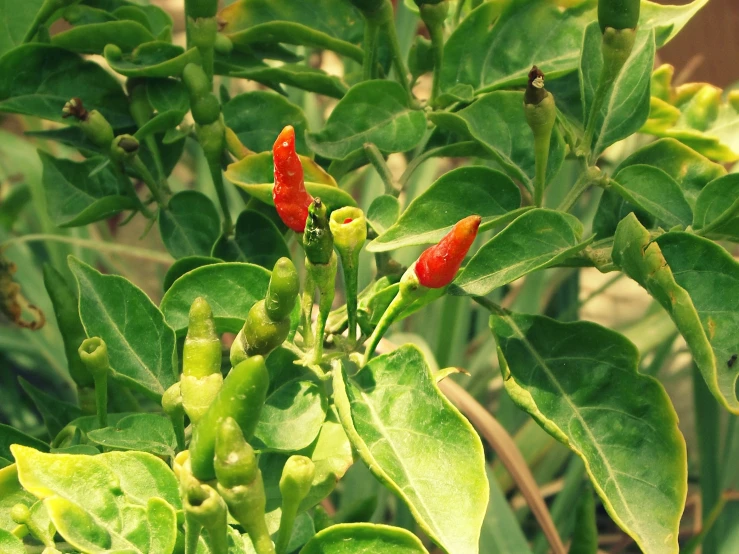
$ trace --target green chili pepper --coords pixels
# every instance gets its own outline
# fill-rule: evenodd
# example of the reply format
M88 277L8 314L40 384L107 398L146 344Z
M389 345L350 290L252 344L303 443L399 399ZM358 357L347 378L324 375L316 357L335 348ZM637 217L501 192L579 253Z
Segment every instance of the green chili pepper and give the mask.
M79 121L80 127L87 138L98 147L102 149L109 149L114 138L114 133L112 127L104 116L96 110L88 111L85 109L81 99L76 97L69 100L62 109L63 118L73 117Z
M137 139L131 135L123 134L115 137L111 143L110 154L111 158L116 161L121 163L134 160L138 154L140 145Z
M313 264L325 264L329 263L333 250L333 237L328 222L326 206L322 202L320 198L315 198L309 207L303 238L303 244L305 251L307 260Z
M359 255L367 237L367 225L365 217L361 209L353 207L345 207L331 213L329 224L334 240L334 245L341 259L345 286L348 323L348 337L351 342L356 341L358 280L358 269Z
M173 385L165 391L161 402L163 410L170 420L172 424L176 436L178 452L186 449L184 427L184 416L185 414L181 392L180 383L178 382Z
M310 458L299 455L293 455L286 461L279 484L282 500L282 510L276 546L276 554L285 554L286 552L300 504L309 493L315 473L315 465Z
M608 27L618 30L627 29L636 29L640 14L640 0L598 0L598 19L602 32L605 33Z
M106 342L98 337L84 339L78 350L79 356L94 380L96 403L99 424L101 428L107 427L107 381L110 370L110 366Z
M222 349L220 340L216 332L215 323L210 306L204 298L198 296L190 307L188 331L183 350L183 374L181 380L181 392L184 409L193 424L198 422L211 404L221 388L223 381L221 370Z
M440 85L441 68L443 61L444 37L444 25L448 12L448 2L441 0L416 0L421 18L426 26L428 30L431 41L434 64L434 68L432 86L432 91L430 99L432 105L441 92Z
M258 422L269 384L269 377L264 358L260 356L254 356L245 360L232 369L224 381L220 391L208 409L194 428L190 446L192 473L200 480L206 481L215 478L215 471L213 465L216 432L221 421L228 416L234 418L239 425L245 437L251 437Z
M534 65L528 76L528 84L524 96L524 113L528 124L534 136L535 169L534 192L534 203L537 207L542 205L546 179L546 173L552 132L556 118L556 108L553 96L544 87L544 74Z
M201 529L205 529L208 535L210 550L213 554L228 554L227 521L227 508L223 499L213 487L201 483L189 474L184 474L181 484L186 526L186 550L195 554Z
M248 533L257 554L275 554L275 549L265 522L266 496L261 472L258 468L254 452L245 439L239 424L233 418L225 418L217 429L215 456L215 470L218 481L218 490L228 506L230 513Z
M212 92L211 84L207 76L201 66L194 63L190 63L185 66L182 73L182 79L188 91L191 98L200 98Z
M291 260L284 257L277 261L273 269L265 299L258 302L250 309L243 327L238 334L232 345L230 353L230 362L234 366L250 356L257 355L267 356L270 352L282 344L290 332L290 313L294 307L299 289L299 282L297 272Z

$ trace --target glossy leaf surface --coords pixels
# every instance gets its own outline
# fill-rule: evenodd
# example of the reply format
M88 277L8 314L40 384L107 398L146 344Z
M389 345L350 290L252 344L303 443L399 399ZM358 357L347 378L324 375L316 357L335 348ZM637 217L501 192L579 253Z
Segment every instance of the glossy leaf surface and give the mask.
M405 501L419 524L429 536L447 552L477 552L480 530L488 500L488 492L481 441L471 425L440 392L421 351L411 345L406 345L391 353L374 358L357 373L348 377L348 368L337 366L334 372L334 394L341 421L352 443L376 477Z
M129 52L141 44L155 40L155 38L148 29L138 22L130 20L118 20L77 26L54 35L51 41L52 45L64 49L85 54L102 54L107 44L114 44L125 52Z
M212 201L202 193L194 190L187 190L175 194L169 201L167 208L160 212L159 221L159 227L163 242L171 255L176 259L188 256L209 256L213 246L219 236L221 223L219 215Z
M186 273L203 266L223 262L220 259L208 256L191 256L182 258L173 263L167 271L163 280L162 287L165 293L176 280Z
M368 246L368 250L374 252L384 251L412 245L437 242L460 220L470 215L479 215L483 218L481 228L488 228L505 222L508 214L520 206L521 196L518 188L510 178L501 172L486 167L470 166L452 170L441 177L423 193L414 199L397 222Z
M254 210L245 210L238 217L234 231L234 237L220 237L214 246L212 252L213 256L229 262L249 262L271 270L278 259L282 257L290 257L290 253L282 234L274 223L264 215Z
M246 263L225 263L203 266L186 273L174 282L163 297L160 306L168 324L180 335L184 335L187 329L190 306L195 299L201 296L206 299L211 307L219 331L237 333L241 328L250 308L265 296L271 272L259 266Z
M80 316L88 336L102 338L106 343L114 376L155 397L161 396L175 381L177 371L175 341L175 334L164 319L162 314L141 289L122 277L113 275L104 275L88 265L72 257L69 261L70 268L77 279L80 301Z
M687 458L685 442L677 426L677 417L668 396L658 381L637 372L639 354L635 346L622 335L590 322L561 323L545 317L514 314L491 315L490 324L498 346L498 353L506 390L517 405L529 413L547 431L574 451L585 463L587 471L610 516L644 551L652 553L677 553L679 522L684 508L687 490Z
M370 552L378 554L426 554L427 550L416 536L404 529L384 525L365 523L346 523L332 526L320 532L304 546L299 554L360 554L366 552Z
M513 281L533 271L545 268L564 260L586 247L589 241L582 241L583 226L574 216L546 209L534 209L525 213L480 248L453 283L455 293L483 296L496 288Z
M173 457L177 446L175 434L170 420L158 414L140 413L121 418L114 426L94 430L86 434L89 440L103 447L119 450L134 450L146 452L160 456L166 456Z

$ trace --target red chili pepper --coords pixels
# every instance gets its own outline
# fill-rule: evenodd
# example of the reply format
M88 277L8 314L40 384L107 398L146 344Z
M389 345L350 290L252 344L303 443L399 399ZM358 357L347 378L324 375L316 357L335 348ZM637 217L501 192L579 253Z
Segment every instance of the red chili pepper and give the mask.
M439 243L426 249L417 260L415 267L415 272L421 285L430 288L441 288L451 283L476 237L482 217L474 215L464 218L457 223L448 234L443 237Z
M282 130L273 146L274 170L275 185L273 191L273 199L279 216L288 227L299 233L303 233L308 215L308 208L314 199L305 189L303 168L295 149L295 135L294 128L289 125Z

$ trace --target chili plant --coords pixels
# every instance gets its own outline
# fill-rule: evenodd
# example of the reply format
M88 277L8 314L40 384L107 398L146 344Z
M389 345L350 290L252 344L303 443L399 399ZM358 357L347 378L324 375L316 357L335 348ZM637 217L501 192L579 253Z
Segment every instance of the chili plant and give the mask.
M739 158L739 96L699 82L674 86L672 66L654 67L656 51L675 37L707 0L672 7L639 0L510 1L238 0L220 9L216 0L186 0L183 36L173 32L173 18L159 7L126 0L28 0L0 5L0 110L25 140L3 130L0 284L4 370L0 433L0 552L254 553L258 554L547 552L596 552L599 530L623 530L620 546L654 554L695 550L736 552L737 513L724 491L736 485L739 266L731 254L739 240L739 179L727 166ZM579 282L594 269L605 274L632 279L653 298L652 308L612 329L579 318L586 299ZM687 508L688 453L662 368L673 367L677 351L689 352L695 395L701 514ZM560 482L554 502L545 504L542 484ZM703 521L691 534L680 518ZM132 228L144 244L125 238Z

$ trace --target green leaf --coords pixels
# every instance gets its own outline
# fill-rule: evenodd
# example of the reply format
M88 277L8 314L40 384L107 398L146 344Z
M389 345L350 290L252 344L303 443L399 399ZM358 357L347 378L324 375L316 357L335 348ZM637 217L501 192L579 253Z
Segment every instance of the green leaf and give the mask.
M192 48L186 51L181 47L173 45L167 42L153 41L137 45L130 54L123 54L119 48L106 46L104 50L106 60L112 69L118 73L127 77L173 77L181 75L182 71L187 64L192 63L200 64L201 60L200 54L197 48Z
M367 221L371 228L379 235L384 233L397 222L401 210L399 201L395 196L384 194L375 198L372 202L367 211L366 216Z
M167 271L163 281L163 289L165 293L171 287L174 282L185 274L193 270L206 265L221 263L221 259L205 256L189 256L180 259L174 262Z
M264 84L277 83L295 87L309 92L313 92L335 98L342 98L348 89L347 85L337 77L326 73L320 69L298 64L286 64L276 67L260 65L255 67L224 66L220 72L231 77L253 80Z
M690 206L687 202L677 182L661 169L648 165L637 164L627 166L616 174L610 182L610 186L630 203L639 207L664 222L670 227L677 226L687 227L693 221L693 214Z
M546 209L534 209L525 213L480 248L453 283L453 293L479 296L483 296L495 289L532 272L549 267L570 257L587 246L593 239L582 241L583 226L574 216L560 212Z
M405 501L422 529L447 552L477 553L479 536L488 501L488 490L482 444L472 426L442 394L420 350L412 345L405 345L393 352L373 359L353 376L347 376L347 367L337 366L334 371L334 394L341 421L354 447L376 477Z
M261 412L260 419L255 432L255 437L269 450L287 452L292 452L308 447L315 439L320 431L326 417L327 405L327 400L315 382L294 380L281 386L268 397Z
M299 554L360 554L364 552L371 552L375 554L427 554L427 551L417 537L405 529L384 525L368 523L346 523L330 526L317 534L305 545Z
M180 111L187 112L190 108L188 93L182 81L173 79L161 78L151 78L146 80L146 84L147 96L152 108L158 112L175 111Z
M265 297L271 272L259 266L246 263L221 263L197 268L183 275L168 289L161 302L160 306L168 324L180 335L185 335L189 319L188 315L190 307L195 298L202 296L210 304L219 332L230 332L237 333L241 328L250 308L258 301Z
M95 269L73 257L69 257L69 265L78 283L80 316L88 337L100 337L106 342L114 377L156 398L160 397L175 381L177 373L175 334L167 324L162 314L144 292L123 277L112 275L103 275Z
M31 399L36 407L40 412L45 425L51 438L55 437L69 422L81 416L82 412L77 406L63 401L42 391L21 377L19 377L19 384Z
M26 550L23 542L10 532L2 529L0 529L0 550L5 554L26 554Z
M33 21L42 6L43 0L30 0L19 3L12 0L0 0L0 23L4 31L0 36L0 56L17 46L22 44L23 40Z
M13 79L0 80L0 112L28 115L61 122L63 105L72 97L80 97L88 110L98 109L116 129L135 125L128 110L128 101L118 81L97 63L86 61L77 54L46 44L34 43L20 46L0 59L0 75L14 75Z
M48 444L38 439L24 433L10 426L0 423L0 456L6 459L13 460L14 458L11 452L10 446L14 444L18 444L31 447L48 453L49 448Z
M677 416L666 393L658 381L637 372L639 354L635 346L620 334L589 322L562 323L545 317L514 314L494 314L489 321L498 346L498 354L506 390L517 405L532 415L541 426L582 458L596 490L610 516L646 553L677 553L679 522L684 508L687 489L687 459L685 442L677 426Z
M516 518L498 482L490 469L486 466L486 472L490 490L490 500L483 524L480 539L480 551L486 554L531 554L531 550Z
M654 64L655 48L654 34L640 28L631 54L612 86L608 89L599 113L595 114L596 119L592 150L594 158L612 144L631 135L640 129L649 117L651 72ZM593 22L586 30L579 68L580 73L581 95L585 117L589 114L603 65L601 46L602 40L602 33L597 22Z
M708 232L707 236L716 240L729 240L733 242L739 242L739 211L736 200L739 196L739 174L734 173L714 180L703 189L697 199L695 207L693 225L694 229L702 229L721 217L726 219Z
M120 0L112 0L112 2L105 5L105 9L112 10L113 15L121 19L128 19L137 21L150 30L152 34L160 40L170 41L173 24L172 18L165 10L158 6L154 5L142 5L137 3Z
M89 440L103 447L119 450L134 450L146 452L160 456L174 457L177 445L176 438L170 419L157 414L138 413L122 418L113 426L91 431L86 434Z
M468 166L455 169L441 176L424 192L413 200L397 222L368 246L368 251L375 252L391 250L406 246L438 242L459 220L471 215L482 215L482 228L490 228L508 221L511 212L519 208L521 201L520 191L513 181L506 175L496 170L480 166Z
M711 391L721 404L733 413L739 414L739 401L737 397L736 384L739 377L739 364L731 363L732 356L737 353L736 342L736 314L739 310L739 298L733 292L739 279L739 264L723 248L709 240L684 232L667 233L652 241L648 231L642 227L633 215L629 215L619 225L614 239L613 261L652 295L667 311L690 348L693 358Z
M561 6L546 0L519 1L504 3L485 3L472 12L454 31L445 45L441 75L442 89L447 90L460 83L472 85L477 91L489 91L501 88L525 84L529 70L535 64L551 79L576 69L584 29L588 23L594 19L593 1L573 3L572 7Z
M380 151L387 153L408 151L420 143L426 130L426 119L423 112L412 108L408 95L401 85L394 81L385 81L375 80L360 83L352 87L332 111L325 126L319 133L307 133L308 144L313 151L326 158L340 160L360 151L366 142L374 143Z
M304 136L308 126L306 118L301 109L283 96L273 92L263 91L254 91L237 95L223 106L223 116L226 123L237 135L242 143L255 152L271 151L276 138L286 125L291 125L295 128L296 144L296 151L301 154L310 155Z
M354 45L360 41L363 33L363 19L359 11L348 2L337 2L333 0L312 0L286 3L278 0L242 0L232 4L221 11L217 17L226 22L222 32L228 36L237 47L262 43L286 43L333 50L361 62L362 50Z
M239 215L236 224L233 238L221 236L215 244L212 250L212 255L228 262L249 262L271 270L278 259L282 257L290 257L290 252L281 232L269 218L254 210L245 210Z
M38 151L43 165L43 183L51 219L61 227L81 226L111 217L124 210L134 209L136 205L134 199L127 195L123 185L127 177L117 177L110 165L92 175L90 174L107 159L98 156L79 162L56 158L42 151Z
M19 479L24 488L43 501L58 532L74 547L84 551L123 550L137 554L170 552L176 536L176 509L181 507L176 477L164 462L152 455L139 452L111 452L96 456L44 454L30 448L15 446ZM98 483L102 486L91 489L90 483Z
M29 493L22 488L18 480L16 466L13 464L0 469L0 530L9 531L16 529L17 525L13 520L10 513L13 506L20 503L30 507L35 503L36 499ZM9 457L12 455L8 452Z
M497 91L483 96L471 105L455 113L435 112L429 115L430 120L443 129L459 135L463 140L474 140L484 147L509 176L529 184L535 173L534 139L525 117L523 107L523 92L505 91ZM551 141L546 181L551 181L560 169L565 153L564 141L556 128Z
M665 5L642 0L641 5L639 24L639 28L644 29L654 28L657 47L661 47L673 39L701 8L707 4L708 0L694 0L686 4L680 5Z
M159 218L159 227L162 239L169 253L176 259L188 256L209 256L214 245L220 234L220 217L215 207L210 199L202 193L194 190L187 190L175 194L170 200L166 209L161 210Z
M120 20L77 26L53 35L51 41L52 45L64 49L85 54L102 54L107 44L113 44L125 52L129 52L141 44L155 40L155 38L147 28L137 22L129 20Z

